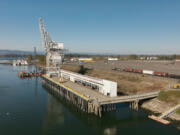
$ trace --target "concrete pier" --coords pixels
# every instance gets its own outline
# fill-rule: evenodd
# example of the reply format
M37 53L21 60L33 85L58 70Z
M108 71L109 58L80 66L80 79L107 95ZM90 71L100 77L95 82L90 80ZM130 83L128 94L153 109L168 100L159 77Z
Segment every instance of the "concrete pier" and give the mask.
M49 87L50 88L54 91L59 95L63 97L67 100L71 102L73 104L78 108L81 110L90 114L94 114L101 117L101 108L96 100L94 100L88 96L83 94L83 91L82 93L78 92L82 89L78 89L79 91L73 89L69 87L66 86L68 85L65 85L54 80L56 80L55 78L53 79L48 77L44 75L43 77L42 84ZM67 84L69 84L68 82Z
M117 104L125 102L129 103L131 108L137 110L138 110L138 106L139 100L142 100L155 97L158 95L158 92L148 93L139 95L127 96L112 97L106 96L102 94L95 90L93 90L85 86L80 85L76 83L74 83L68 80L66 80L62 83L59 82L59 78L55 77L50 78L46 75L41 76L43 77L42 84L50 88L59 95L63 97L64 97L65 100L67 100L73 104L78 108L81 110L90 114L93 114L100 117L102 116L102 112L116 111L118 108Z

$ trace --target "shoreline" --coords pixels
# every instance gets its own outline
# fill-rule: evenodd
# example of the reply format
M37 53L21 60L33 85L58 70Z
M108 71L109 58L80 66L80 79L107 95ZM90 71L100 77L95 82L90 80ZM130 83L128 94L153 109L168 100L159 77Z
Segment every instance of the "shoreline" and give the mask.
M11 65L14 63L11 61L3 61L1 62L0 63L0 64Z
M157 116L160 115L171 108L173 105L168 103L163 102L159 100L156 98L149 100L143 103L142 102L141 108L149 111ZM173 122L176 122L180 124L180 115L175 112L174 112L168 116L167 119L168 119Z

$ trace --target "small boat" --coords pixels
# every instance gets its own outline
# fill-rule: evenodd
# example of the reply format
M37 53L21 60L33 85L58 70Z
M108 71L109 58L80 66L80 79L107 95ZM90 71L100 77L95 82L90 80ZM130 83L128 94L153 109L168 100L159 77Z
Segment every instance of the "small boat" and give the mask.
M23 78L35 77L39 77L43 75L42 74L41 72L18 72L18 77Z

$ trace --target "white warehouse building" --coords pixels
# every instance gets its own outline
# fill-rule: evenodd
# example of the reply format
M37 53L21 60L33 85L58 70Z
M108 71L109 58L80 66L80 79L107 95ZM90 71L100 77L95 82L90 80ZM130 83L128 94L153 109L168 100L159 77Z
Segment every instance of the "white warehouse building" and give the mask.
M93 89L97 89L96 90L104 95L112 97L116 97L117 95L117 82L115 82L107 80L96 78L84 75L83 75L76 73L60 69L57 73L57 71L55 72L50 72L47 74L49 77L54 74L56 74L60 77L65 78L63 79L69 80L75 83L79 83L85 85L85 86L89 86Z
M119 59L117 58L108 57L108 61L117 61Z
M87 84L85 85L90 85L95 88L97 88L99 92L107 96L114 97L118 96L117 95L117 82L114 82L107 80L96 78L84 75L83 75L76 73L64 70L61 69L59 74L60 76L73 82L79 82Z

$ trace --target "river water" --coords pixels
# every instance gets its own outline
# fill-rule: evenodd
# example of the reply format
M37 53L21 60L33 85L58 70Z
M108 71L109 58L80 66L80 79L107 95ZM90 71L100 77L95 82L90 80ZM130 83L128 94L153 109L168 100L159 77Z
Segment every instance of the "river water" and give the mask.
M0 65L0 135L82 135L147 135L180 135L180 131L175 124L163 125L147 118L148 113L143 110L136 111L130 110L127 104L122 104L120 110L117 112L104 113L102 118L86 114L80 111L75 107L49 91L49 90L41 85L41 78L35 79L19 79L17 76L17 72L23 70L29 70L29 67L17 67L15 68L9 65Z

